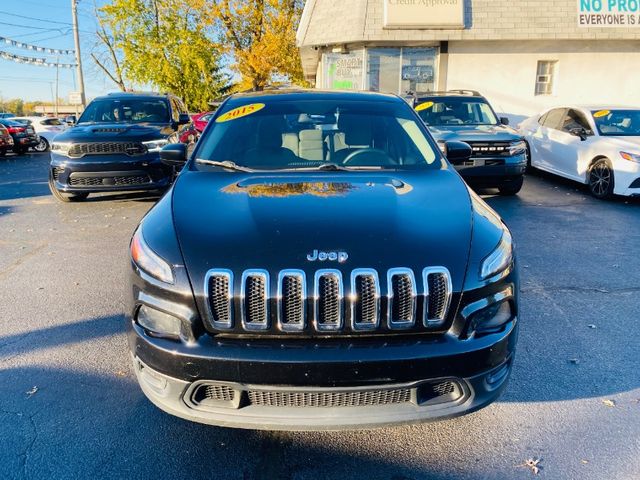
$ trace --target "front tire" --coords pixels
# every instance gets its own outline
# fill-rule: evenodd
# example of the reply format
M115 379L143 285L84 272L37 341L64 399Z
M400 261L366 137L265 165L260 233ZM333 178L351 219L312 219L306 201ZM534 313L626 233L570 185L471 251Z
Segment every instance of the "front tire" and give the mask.
M49 148L49 144L47 140L43 137L40 137L40 141L37 145L33 147L35 151L40 152L46 152Z
M50 190L52 194L57 200L65 203L72 202L77 202L85 200L89 195L89 193L63 193L56 189L54 181L50 173L48 184Z
M588 174L588 184L590 192L595 198L602 199L606 199L613 196L614 184L614 173L607 159L602 158L598 160L591 165Z
M505 196L512 196L518 194L521 189L523 185L524 180L522 176L517 179L507 183L499 187L498 188L500 195Z

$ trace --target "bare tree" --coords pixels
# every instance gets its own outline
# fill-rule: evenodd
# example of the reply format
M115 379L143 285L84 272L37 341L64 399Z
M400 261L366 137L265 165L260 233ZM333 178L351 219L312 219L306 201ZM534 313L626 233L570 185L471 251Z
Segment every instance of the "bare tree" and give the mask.
M95 14L98 27L96 33L100 45L104 51L104 55L99 56L94 53L90 53L92 58L96 64L122 91L126 91L127 87L124 80L122 63L118 56L113 33L108 31L103 20L96 9Z

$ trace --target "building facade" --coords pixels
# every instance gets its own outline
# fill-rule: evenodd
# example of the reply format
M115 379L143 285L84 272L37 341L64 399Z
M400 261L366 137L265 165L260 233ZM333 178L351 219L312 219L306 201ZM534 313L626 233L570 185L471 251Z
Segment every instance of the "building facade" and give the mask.
M381 91L400 94L457 89L477 90L486 96L497 110L516 119L531 115L549 106L571 103L640 105L640 0L307 0L297 34L305 76L319 88Z

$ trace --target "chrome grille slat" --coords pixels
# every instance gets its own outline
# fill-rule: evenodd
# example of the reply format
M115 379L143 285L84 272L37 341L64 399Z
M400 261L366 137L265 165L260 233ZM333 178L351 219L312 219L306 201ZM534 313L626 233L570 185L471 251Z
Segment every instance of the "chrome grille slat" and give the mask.
M427 327L434 326L441 324L446 320L446 316L451 302L452 286L450 273L445 267L428 267L423 270L424 302L423 324Z
M403 268L389 269L387 276L388 278L387 284L388 292L388 327L392 329L412 328L415 324L416 318L416 310L417 298L415 277L412 270Z
M278 282L278 326L281 331L303 331L306 325L306 290L307 286L305 273L300 270L284 270L279 273Z
M339 270L317 270L314 280L314 325L316 330L321 332L342 330L344 322L344 311L343 307L344 297L342 275Z
M241 319L244 329L249 330L267 330L269 327L268 309L269 289L269 274L264 270L248 270L243 273L241 288Z
M85 143L75 143L71 145L68 154L70 157L77 158L87 155L120 154L131 156L140 155L147 153L147 149L142 143L136 142L89 142Z
M352 328L355 330L373 330L378 328L380 324L380 288L378 275L376 271L372 269L355 269L351 275L351 316Z
M233 275L232 271L221 269L213 269L206 273L204 286L207 293L208 300L206 303L208 316L212 324L216 328L226 330L233 328L233 305L232 301Z

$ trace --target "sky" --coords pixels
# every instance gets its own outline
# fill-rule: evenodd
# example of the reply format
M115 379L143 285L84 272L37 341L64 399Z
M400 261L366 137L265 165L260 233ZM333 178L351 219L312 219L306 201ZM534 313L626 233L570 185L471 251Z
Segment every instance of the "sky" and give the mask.
M32 45L58 49L73 49L74 45L71 21L71 0L0 0L0 36ZM52 102L54 97L56 69L52 68L18 63L0 57L0 100L19 98L29 101L36 100ZM78 16L85 88L88 99L118 89L97 67L90 56L96 45L96 25L93 0L78 0ZM67 100L69 92L75 91L75 69L60 68L59 73L59 97ZM3 42L0 45L0 50L16 55L43 58L55 62L57 56L14 47ZM75 63L73 55L60 57L60 63ZM95 0L98 6L104 4L107 0Z

